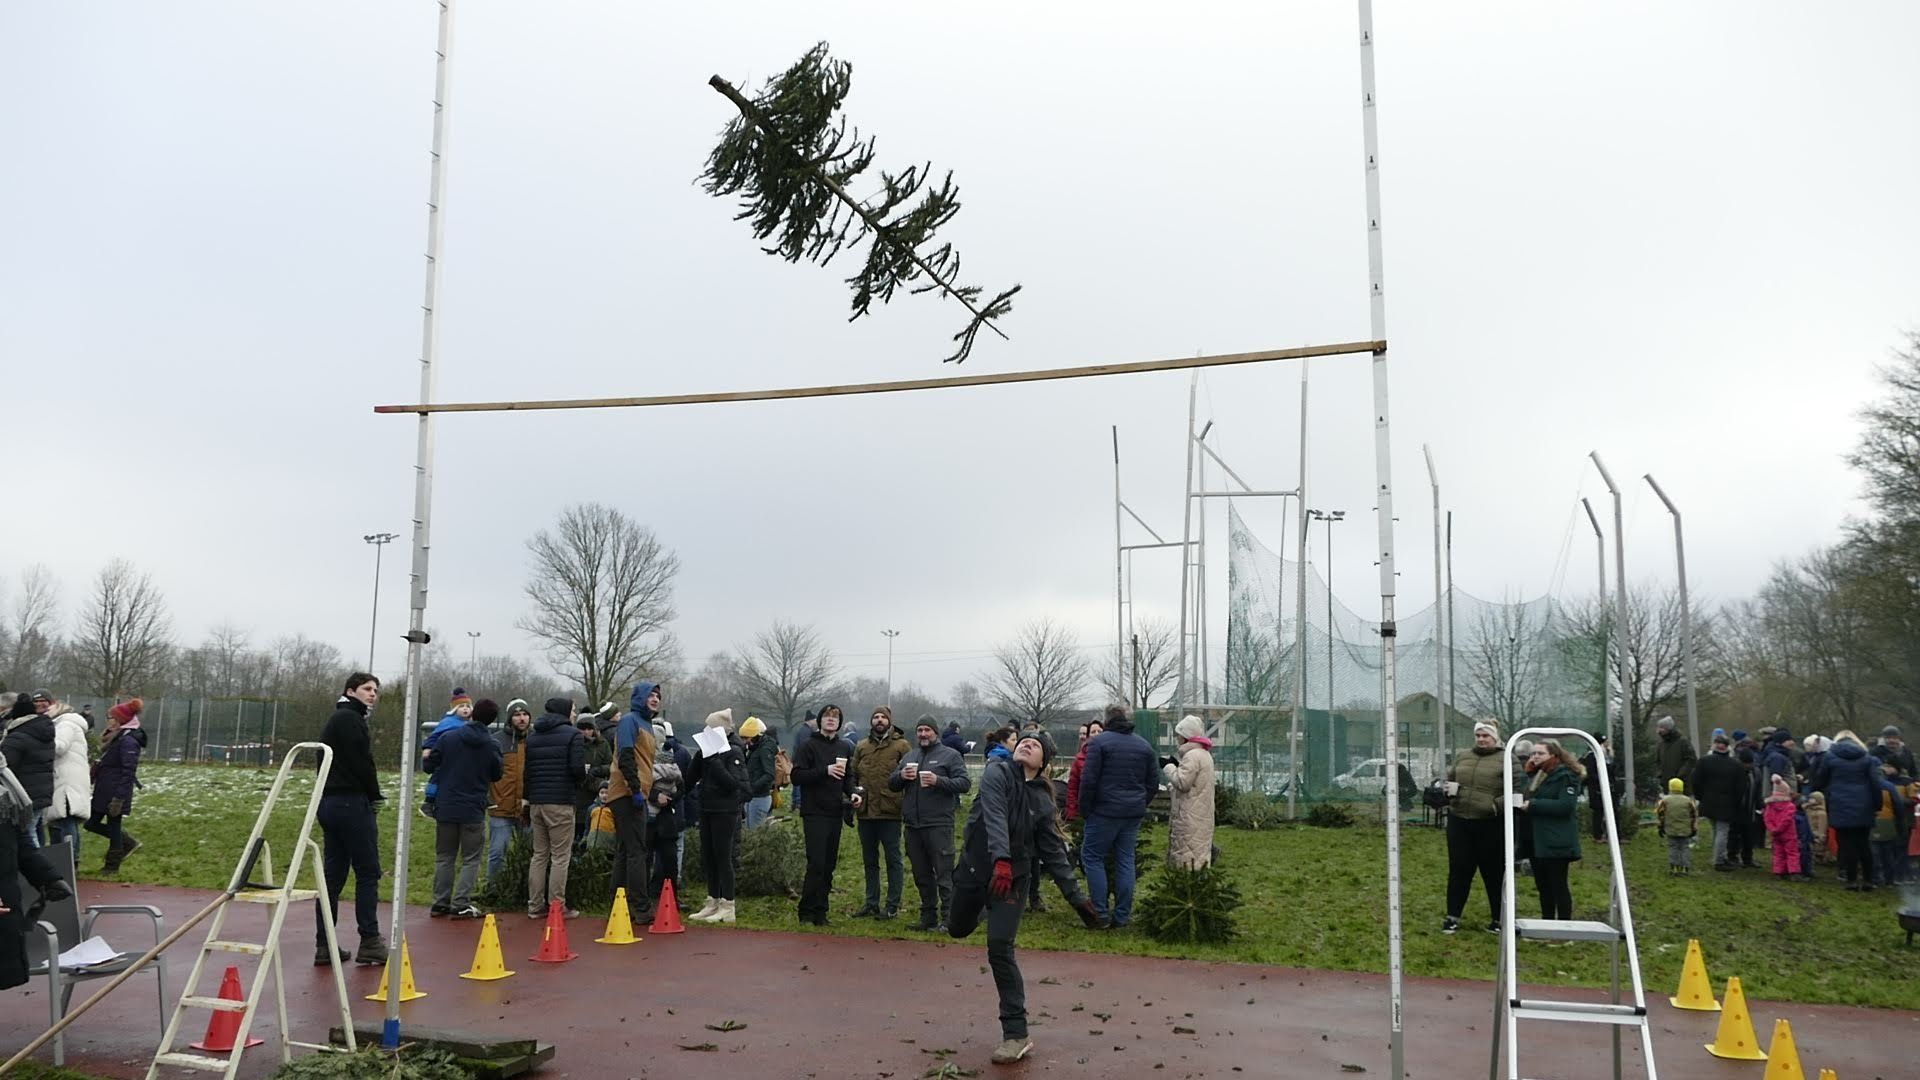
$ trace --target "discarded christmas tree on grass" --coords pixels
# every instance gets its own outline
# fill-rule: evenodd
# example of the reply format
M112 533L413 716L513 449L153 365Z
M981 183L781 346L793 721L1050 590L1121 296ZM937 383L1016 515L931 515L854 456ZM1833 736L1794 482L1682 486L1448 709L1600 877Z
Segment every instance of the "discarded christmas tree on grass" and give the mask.
M971 313L969 323L952 338L958 345L948 362L964 362L982 326L1006 337L993 322L1010 311L1017 284L981 304L982 287L958 283L961 259L951 244L938 241L937 230L952 220L961 206L951 172L930 188L931 163L880 174L882 191L869 200L858 199L846 189L873 164L875 141L850 132L844 115L837 116L851 85L851 63L832 60L823 41L750 99L717 74L708 83L736 106L740 114L725 127L701 174L706 191L718 197L742 194L741 219L750 220L756 239L778 238L766 251L794 263L803 259L824 266L845 247L869 241L864 267L846 280L853 290L851 321L869 313L875 299L885 305L902 285L914 294L937 291L958 300Z

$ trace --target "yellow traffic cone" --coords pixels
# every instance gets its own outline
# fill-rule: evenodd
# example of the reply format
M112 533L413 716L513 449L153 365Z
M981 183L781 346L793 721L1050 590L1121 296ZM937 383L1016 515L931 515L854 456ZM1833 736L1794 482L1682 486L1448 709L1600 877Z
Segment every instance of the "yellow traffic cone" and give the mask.
M1730 976L1726 986L1724 1007L1714 1042L1705 1047L1710 1054L1720 1058L1756 1061L1767 1060L1767 1054L1759 1049L1739 978Z
M1769 1050L1769 1061L1762 1080L1806 1080L1794 1041L1789 1023L1785 1018L1779 1018L1776 1022Z
M1823 1068L1819 1074L1819 1080L1838 1080L1837 1071Z
M400 955L401 963L401 984L400 1001L405 1002L423 998L427 995L417 989L411 969L409 947L403 943ZM366 999L372 1001L386 1001L389 987L388 979L392 968L393 958L390 954L377 991Z
M480 981L493 981L511 976L515 973L505 968L494 914L487 914L470 970L459 977L466 979Z
M1721 1006L1714 998L1698 939L1689 939L1681 978L1676 994L1669 999L1672 1006L1678 1009L1704 1011L1720 1011Z
M604 937L595 938L596 943L621 945L639 943L642 939L633 934L625 889L618 888Z

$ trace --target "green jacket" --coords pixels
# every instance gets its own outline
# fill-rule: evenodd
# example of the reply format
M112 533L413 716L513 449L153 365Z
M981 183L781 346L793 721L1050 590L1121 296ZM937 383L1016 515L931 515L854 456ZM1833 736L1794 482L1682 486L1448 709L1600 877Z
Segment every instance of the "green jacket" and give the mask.
M1528 816L1533 828L1533 858L1577 860L1581 858L1577 812L1584 788L1584 780L1563 763L1556 763L1543 779L1538 779L1529 794Z
M1691 792L1691 778L1696 760L1696 753L1690 742L1676 731L1672 736L1656 735L1654 750L1657 777L1663 791L1668 780L1677 777L1686 782Z
M1503 750L1497 746L1491 749L1471 748L1459 754L1448 772L1447 778L1461 785L1452 802L1452 812L1463 820L1486 820L1496 816L1496 799L1505 793L1503 787Z
M891 790L887 782L908 751L908 743L896 727L889 726L884 737L876 738L872 731L855 747L851 769L855 782L865 788L863 804L858 813L859 818L867 820L901 820L904 792Z

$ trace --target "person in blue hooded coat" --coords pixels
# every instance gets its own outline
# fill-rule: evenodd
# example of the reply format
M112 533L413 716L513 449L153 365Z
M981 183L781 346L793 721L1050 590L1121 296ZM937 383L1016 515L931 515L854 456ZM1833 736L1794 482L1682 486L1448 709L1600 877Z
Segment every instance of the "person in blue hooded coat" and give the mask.
M463 688L456 687L452 692L448 710L424 738L422 749L424 766L425 755L432 753L442 737L449 732L458 729L473 715L474 703L467 691ZM436 807L438 795L438 778L429 775L421 808L422 815L430 819L436 819Z
M1854 733L1845 729L1834 736L1833 743L1812 780L1812 787L1825 795L1829 822L1838 835L1840 868L1849 891L1872 891L1870 832L1884 792L1891 794L1897 807L1903 802L1897 788L1886 779L1878 763Z
M615 849L612 876L613 888L625 888L632 920L643 930L653 920L654 898L649 892L651 861L646 839L657 743L653 726L662 709L663 686L650 680L636 683L630 701L631 709L622 715L614 730L614 764L604 797L606 804L612 808L615 821Z

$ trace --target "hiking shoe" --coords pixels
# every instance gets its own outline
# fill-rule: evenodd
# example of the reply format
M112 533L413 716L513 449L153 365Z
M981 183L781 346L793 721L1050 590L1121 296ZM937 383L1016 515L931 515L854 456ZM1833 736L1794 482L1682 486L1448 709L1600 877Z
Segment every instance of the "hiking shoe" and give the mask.
M899 915L898 906L886 908L883 912L876 917L884 921L897 919Z
M1460 920L1456 917L1448 916L1443 919L1441 933L1450 935L1457 933L1460 927Z
M467 920L484 918L485 912L471 904L449 908L448 913L454 920Z
M535 911L531 910L526 913L528 918L534 920L538 920L545 917L545 911Z
M353 958L355 963L363 965L381 965L387 962L389 955L389 947L384 938L376 934L371 936L362 936L359 947Z
M1048 909L1044 902L1038 899L1033 899L1028 904L1026 908L1027 913L1046 913Z
M1492 920L1486 925L1485 929L1488 933L1497 934L1501 933L1501 923L1497 920Z
M918 932L924 932L932 930L938 925L937 921L923 916L916 921L908 925L907 929Z
M430 820L435 820L435 800L424 800L419 808L419 812L423 818Z
M881 913L877 905L868 904L852 914L852 918L872 918L879 917Z
M446 904L435 903L430 908L429 914L431 918L437 918L446 916L453 912L453 906Z
M997 1046L991 1056L991 1061L996 1064L1007 1064L1021 1061L1031 1050L1033 1045L1029 1037L1006 1039Z
M120 858L122 859L138 850L142 845L138 839L128 834L123 834L122 841L123 845L120 854Z
M569 920L577 919L581 914L580 910L569 908L563 908L562 914L564 919Z
M327 948L323 943L316 947L316 952L313 966L320 967L328 966L334 962ZM345 948L338 950L338 961L342 964L349 962L352 954Z

